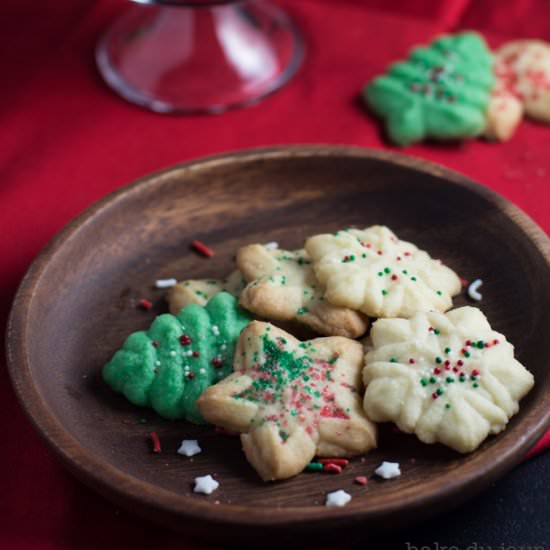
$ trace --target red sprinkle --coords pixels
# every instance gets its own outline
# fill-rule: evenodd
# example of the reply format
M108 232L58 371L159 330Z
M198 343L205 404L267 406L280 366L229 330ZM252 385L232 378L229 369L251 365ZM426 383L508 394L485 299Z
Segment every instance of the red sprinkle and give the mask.
M469 281L467 279L460 277L460 281L463 288L467 288L465 287L469 286Z
M494 339L492 342L493 345L497 345L499 344L499 340L498 339Z
M160 344L159 343L159 342L155 340L154 339L151 343L153 347L158 348Z
M187 373L187 378L189 379L193 379L195 376L195 374L191 371Z
M332 473L336 473L340 474L342 471L342 467L338 465L333 463L328 463L330 464L324 464L323 471L326 472Z
M185 335L180 336L179 340L181 345L182 345L186 346L191 344L192 341L189 335L183 334Z
M383 251L382 250L378 250L377 253L379 255L383 255Z
M153 445L153 453L157 454L161 453L161 445L160 440L157 433L155 432L151 432L150 431L149 436Z
M202 255L209 258L213 256L214 256L214 251L209 247L200 241L198 240L193 240L191 244L191 247L196 251Z
M398 276L394 274L393 274L390 279L393 281L396 281L398 278Z
M463 364L464 364L462 360L458 360L457 363L457 365L460 366L458 367L463 366Z
M219 368L223 366L223 361L218 357L214 357L216 358L212 359L211 363L215 368Z
M472 341L468 339L469 340L466 340L465 344L466 346L470 346L472 345Z
M153 303L150 301L146 299L141 299L139 302L139 307L145 310L149 310L153 307Z
M474 376L478 376L480 375L480 371L476 369L474 369L471 374Z
M439 396L435 391L433 394L432 392L432 397L434 400L438 398Z
M345 458L320 458L322 459L318 459L318 462L322 464L335 464L339 466L345 467L349 464L349 460Z
M435 367L433 372L437 375L441 373L441 369L439 367Z
M410 358L409 361L410 364L415 364L415 360L414 358Z
M194 356L195 358L200 356L200 353L197 351L193 351L192 354L193 358Z
M368 478L364 476L356 476L354 480L357 484L365 486L368 482Z

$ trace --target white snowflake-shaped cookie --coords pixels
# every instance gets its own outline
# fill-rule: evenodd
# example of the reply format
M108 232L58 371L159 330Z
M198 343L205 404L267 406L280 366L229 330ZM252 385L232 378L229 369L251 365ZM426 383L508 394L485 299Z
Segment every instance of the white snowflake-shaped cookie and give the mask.
M496 434L504 429L510 417L518 411L520 399L530 390L534 383L533 376L514 357L514 348L503 335L492 330L486 318L478 308L462 307L444 314L439 312L418 313L410 319L380 319L374 323L371 332L372 347L366 355L363 379L367 387L364 399L364 407L368 417L375 422L393 421L404 432L416 434L421 441L428 443L440 442L462 453L474 451L489 434Z
M350 229L314 236L306 241L305 248L312 260L316 276L326 287L325 298L333 304L361 311L369 316L378 317L409 317L418 311L438 310L445 311L452 306L452 296L458 294L461 288L460 279L453 271L411 243L399 240L391 230L384 226L373 226L364 230Z

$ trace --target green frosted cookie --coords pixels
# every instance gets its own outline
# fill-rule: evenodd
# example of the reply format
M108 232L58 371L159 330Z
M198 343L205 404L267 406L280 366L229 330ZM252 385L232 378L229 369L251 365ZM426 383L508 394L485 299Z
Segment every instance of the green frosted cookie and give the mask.
M104 367L103 378L115 391L123 393L131 403L141 406L152 407L159 415L171 419L185 419L197 423L205 423L194 403L206 388L224 378L232 372L234 346L242 330L252 318L238 306L236 298L225 292L217 293L204 307L193 303L181 310L177 315L165 314L158 316L147 331L134 332L127 339L122 347Z
M375 78L364 88L363 97L373 111L385 119L385 125L389 138L398 145L407 145L427 138L444 139L455 139L473 137L481 134L486 125L486 113L490 98L490 92L494 85L493 58L483 38L476 33L466 32L461 34L440 36L428 46L416 48L411 51L407 60L391 65L386 74Z

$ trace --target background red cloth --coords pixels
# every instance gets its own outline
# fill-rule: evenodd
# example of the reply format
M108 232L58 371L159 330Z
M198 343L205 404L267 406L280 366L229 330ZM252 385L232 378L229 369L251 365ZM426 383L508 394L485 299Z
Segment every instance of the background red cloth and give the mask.
M515 37L539 37L550 41L550 19L546 0L451 0L444 2L436 0L321 0L281 1L302 29L308 48L306 60L297 77L285 89L256 106L215 117L167 117L150 113L119 100L102 82L94 67L93 50L100 33L127 4L122 0L9 0L2 2L0 20L2 85L0 89L0 286L0 322L4 324L17 284L36 253L66 222L103 195L150 171L202 155L259 145L324 142L385 148L375 123L362 111L356 97L364 82L394 60L404 56L413 44L428 42L436 33L471 27L482 31L493 46ZM0 471L4 472L0 500L0 548L104 548L136 542L168 548L179 546L181 538L136 520L81 486L68 475L41 442L19 408L3 365L0 371L0 432L2 436ZM508 197L531 215L549 233L550 224L550 128L526 121L510 142L495 145L478 140L459 145L417 145L405 151L459 170Z

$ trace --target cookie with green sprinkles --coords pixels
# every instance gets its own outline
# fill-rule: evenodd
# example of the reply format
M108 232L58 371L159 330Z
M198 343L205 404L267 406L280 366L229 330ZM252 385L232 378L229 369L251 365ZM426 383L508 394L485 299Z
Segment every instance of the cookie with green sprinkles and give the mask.
M406 60L392 64L384 75L376 77L368 83L363 92L364 99L372 111L384 119L387 135L395 144L403 146L429 138L444 140L470 138L482 134L487 124L486 114L490 101L490 94L495 82L493 70L493 57L482 36L474 32L464 32L458 34L440 36L427 46L414 48Z
M314 456L327 457L348 456L365 453L376 446L376 427L367 418L361 406L361 374L363 351L359 342L342 337L327 337L301 342L286 332L268 323L253 321L241 334L235 350L234 373L219 383L207 389L196 403L204 419L221 427L241 433L242 446L248 460L264 480L284 479L301 473Z
M462 307L444 314L439 312L419 313L410 319L380 319L373 324L371 332L371 348L366 354L363 378L367 387L364 398L364 408L369 418L376 422L393 421L402 432L415 433L420 440L426 443L440 442L462 453L472 452L491 434L496 434L505 429L508 421L519 409L519 400L533 387L534 376L514 358L514 348L502 334L493 331L483 313L475 307Z
M312 262L304 250L289 251L281 249L269 249L257 243L239 249L237 256L237 265L248 283L240 295L240 304L247 309L268 320L283 321L297 321L306 325L321 334L329 336L338 335L356 339L367 331L368 324L366 316L349 308L336 306L325 300L323 287L316 277L312 267Z
M148 330L132 333L103 369L103 378L114 390L122 394L135 405L152 408L160 415L169 419L185 419L197 423L205 423L194 403L204 390L232 372L233 355L235 344L242 330L251 321L248 313L238 307L236 298L225 292L219 292L204 306L192 304L179 311L178 315L162 314L155 319Z
M247 283L238 270L234 270L226 279L191 279L182 281L171 287L167 293L166 298L169 304L170 311L173 315L177 315L181 309L191 304L196 304L203 306L218 293L224 291L236 297L238 297Z
M324 234L311 237L306 241L305 248L313 262L313 267L318 280L325 286L325 298L334 305L361 311L371 317L409 317L418 311L438 310L443 312L452 306L452 297L461 291L460 279L455 272L411 243L401 240L386 226L372 226L365 229L345 229L332 234Z

